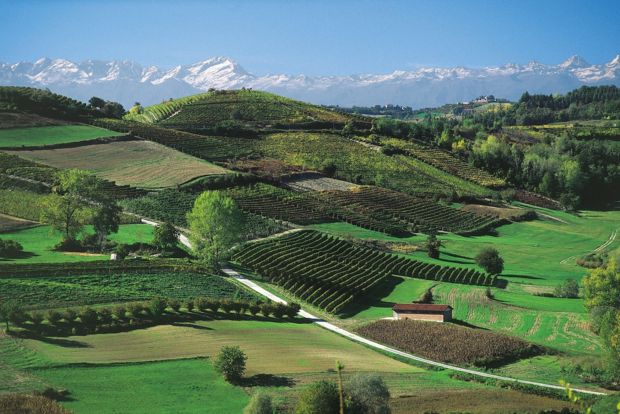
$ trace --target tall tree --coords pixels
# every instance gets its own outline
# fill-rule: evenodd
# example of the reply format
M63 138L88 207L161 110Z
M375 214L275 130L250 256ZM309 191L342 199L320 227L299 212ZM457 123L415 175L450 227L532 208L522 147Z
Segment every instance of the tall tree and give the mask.
M158 247L162 251L170 251L174 249L177 245L179 233L177 229L169 222L165 222L158 226L154 228L154 233L153 244Z
M217 191L206 191L197 198L192 209L187 216L187 220L190 230L190 237L195 253L211 265L217 266L224 252L231 247L238 241L243 222L243 218L233 199Z
M109 201L100 205L100 207L96 209L92 221L99 246L102 247L109 234L118 232L122 210L115 202Z

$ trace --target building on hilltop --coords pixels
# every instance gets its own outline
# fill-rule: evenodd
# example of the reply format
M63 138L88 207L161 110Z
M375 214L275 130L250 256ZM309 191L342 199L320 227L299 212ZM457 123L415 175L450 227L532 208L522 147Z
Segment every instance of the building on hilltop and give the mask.
M453 308L449 305L431 304L414 303L412 304L397 304L393 306L393 316L395 320L407 319L427 321L448 322L452 320L452 312Z

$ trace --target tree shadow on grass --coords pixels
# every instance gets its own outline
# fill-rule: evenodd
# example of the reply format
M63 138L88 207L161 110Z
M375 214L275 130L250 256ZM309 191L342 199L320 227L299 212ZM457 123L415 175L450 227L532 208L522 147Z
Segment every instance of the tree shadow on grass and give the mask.
M291 378L288 377L278 376L271 374L257 374L250 377L243 378L239 380L238 385L245 387L291 387L295 385L295 381Z
M208 330L210 331L214 329L207 326L201 325L199 325L194 323L186 322L175 322L171 323L172 326L181 327L185 327L200 330Z
M11 262L16 260L25 259L31 258L39 255L33 252L22 251L17 254L11 257L7 258L0 258L0 262Z
M482 327L481 327L474 325L462 320L456 319L452 319L450 322L450 323L461 326L473 329L483 330L487 331L490 329Z
M42 336L34 338L42 342L67 348L91 348L92 346L87 343L75 340L53 337L46 337Z
M398 277L392 276L387 278L386 282L383 283L371 290L366 296L366 300L362 300L348 305L339 315L344 318L351 317L362 311L372 307L391 308L395 303L372 299L375 298L382 298L387 296L400 284L407 280L403 277ZM412 297L412 301L418 298Z
M473 264L473 262L474 258L466 256L456 254L447 252L441 251L441 255L449 256L458 258L471 260Z
M538 280L543 279L543 278L535 276L528 275L514 274L506 274L502 273L501 276L504 277L516 277L520 278Z

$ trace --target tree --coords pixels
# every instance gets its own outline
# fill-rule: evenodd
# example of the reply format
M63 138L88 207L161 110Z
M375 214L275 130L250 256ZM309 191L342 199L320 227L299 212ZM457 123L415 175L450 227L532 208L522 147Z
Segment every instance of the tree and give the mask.
M481 250L479 254L475 257L476 263L484 269L487 273L492 274L498 274L503 271L503 267L504 261L500 256L498 251L492 247L488 247Z
M606 266L591 270L583 280L585 304L591 314L595 331L602 339L607 350L609 371L616 379L620 379L620 270L618 266L620 254L617 252L611 255Z
M273 414L274 409L271 397L259 391L253 394L248 404L244 409L243 414Z
M99 246L102 247L109 234L118 232L122 210L120 206L113 202L105 202L96 210L92 220L93 225Z
M105 106L105 102L103 99L94 96L89 99L89 104L92 108L99 109L103 108L104 104Z
M120 103L107 101L103 106L101 110L105 116L113 118L121 118L125 113L125 109Z
M165 310L167 305L167 301L166 300L162 298L156 297L151 300L150 304L149 309L151 313L155 318L159 317L163 314Z
M348 400L347 411L359 414L387 414L391 413L389 405L390 393L387 386L381 377L375 374L357 374L349 380L346 386L346 392Z
M237 241L241 230L243 221L242 216L233 199L218 191L205 191L196 199L192 211L188 213L187 217L193 248L197 255L211 265L217 266L223 253Z
M310 384L307 388L301 392L297 405L295 409L295 414L337 414L339 411L339 396L337 386L332 382L323 380Z
M90 217L91 213L88 202L85 198L96 196L100 181L95 177L87 172L75 169L59 171L56 176L58 184L54 189L52 194L46 197L41 214L41 220L49 224L56 230L62 232L64 241L74 241Z
M427 252L428 256L435 259L439 258L440 252L440 248L442 244L441 240L437 239L436 235L433 231L433 233L429 234L426 244Z
M240 381L245 371L247 356L238 346L224 346L216 357L214 364L215 369L224 376L227 381L232 382Z
M171 251L176 248L179 234L178 230L169 222L165 222L155 228L153 234L153 244L157 247L162 251Z
M5 322L5 329L7 333L10 332L10 327L9 323L17 319L15 315L21 315L22 311L16 302L12 301L4 301L0 303L0 322Z

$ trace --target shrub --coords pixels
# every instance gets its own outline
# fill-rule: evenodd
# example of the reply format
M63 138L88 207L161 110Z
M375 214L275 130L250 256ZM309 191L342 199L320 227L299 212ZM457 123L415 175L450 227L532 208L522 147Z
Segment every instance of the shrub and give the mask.
M219 310L220 307L222 307L222 302L215 300L208 300L206 306L207 304L207 309L215 313Z
M274 307L269 303L262 303L260 306L260 312L264 317L268 317L273 313Z
M295 414L338 414L340 406L338 389L334 383L323 380L313 383L301 392L298 402L295 408Z
M252 316L256 316L260 311L260 309L261 309L259 305L255 303L251 304L250 304L248 308L249 311Z
M173 311L178 312L179 312L181 305L180 301L176 299L169 299L168 302L168 304Z
M188 312L192 312L194 308L195 304L193 299L189 299L186 303L186 308Z
M201 297L199 298L197 298L194 302L196 307L199 311L203 312L208 309L209 302L205 298Z
M114 316L120 321L124 320L126 317L127 310L124 306L120 305L118 306L116 306L113 311Z
M483 268L487 273L495 275L499 274L503 271L504 263L503 259L500 257L499 253L496 249L489 247L482 249L475 259L477 264Z
M275 318L280 319L284 316L287 310L285 305L281 304L277 304L273 306L273 310L272 311Z
M97 312L91 308L87 307L80 312L79 316L81 321L83 325L90 329L94 329L95 328L97 324L98 316Z
M19 257L23 250L23 248L21 244L13 240L0 240L0 257L8 258L12 258Z
M237 346L226 346L221 349L214 362L214 366L217 371L224 376L227 381L232 382L238 381L244 375L247 357L243 351Z
M44 320L44 316L41 312L35 311L33 312L31 312L29 316L29 320L36 326L40 325L43 321Z
M225 300L221 302L221 306L222 310L226 313L229 313L233 311L234 306L232 302L228 300Z
M301 309L301 307L298 303L294 302L291 302L287 307L286 311L286 315L291 318L293 318L298 314Z
M157 318L161 316L164 312L166 308L167 304L166 300L157 296L150 301L149 309L151 314L152 315ZM136 316L138 315L133 315Z
M70 414L70 411L67 410L54 401L41 395L15 394L4 394L0 396L0 412L5 413L23 414L30 413L61 414Z
M561 298L579 298L579 286L577 282L573 279L568 279L556 287L554 291L554 296Z
M259 391L253 394L248 404L244 409L243 414L273 414L274 410L271 397Z
M108 308L104 308L99 311L99 318L102 324L108 324L112 323L113 318L112 315L112 311Z
M115 250L116 256L117 254L117 259L122 260L126 258L129 254L131 249L129 245L121 243L122 244L118 244Z
M64 311L63 316L66 322L71 323L75 322L76 318L77 318L77 314L75 310L69 308Z
M47 314L47 319L49 323L53 325L57 325L58 323L62 318L62 314L59 312L55 310L49 310Z
M381 377L375 374L357 374L350 379L345 387L348 402L347 407L347 411L359 414L390 414L390 409L389 404L390 394L387 386Z
M138 303L133 303L128 306L128 310L132 317L137 318L141 317L143 313L144 307L142 304Z

